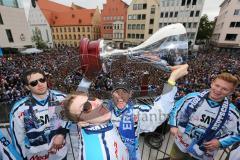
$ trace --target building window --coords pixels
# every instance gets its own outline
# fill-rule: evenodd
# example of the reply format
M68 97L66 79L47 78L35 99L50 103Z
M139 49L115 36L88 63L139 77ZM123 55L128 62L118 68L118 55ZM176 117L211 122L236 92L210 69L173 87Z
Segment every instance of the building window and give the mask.
M170 12L170 15L168 16L173 17L173 12Z
M225 40L228 41L235 41L237 36L237 34L227 34Z
M233 27L240 27L240 22L231 22L230 25L231 29Z
M137 16L137 20L141 20L141 14L138 14Z
M191 28L192 24L193 23L188 23L188 28Z
M199 17L200 11L196 11L195 17Z
M190 13L190 17L193 17L194 15L194 11L191 11Z
M140 37L140 35L138 34L136 34L136 39L139 39Z
M240 16L240 9L235 9L234 14L235 15L236 15Z
M1 13L0 16L0 24L4 24L2 18Z
M64 27L64 32L66 32L66 27Z
M165 18L169 17L168 16L168 12L165 12Z
M133 10L137 10L138 6L137 4L133 4Z
M56 32L58 32L58 28L56 28Z
M186 23L184 21L183 26L186 27Z
M155 14L155 8L151 8L151 14Z
M65 35L65 39L68 39L67 35Z
M138 10L142 10L143 8L143 4L138 4Z
M80 27L78 27L78 32L80 32Z
M197 23L195 23L197 22L193 23L193 28L196 28L197 27Z
M135 39L135 34L133 34L131 35L132 39Z
M6 32L8 39L9 42L14 42L12 34L10 29L6 29Z
M164 12L161 12L160 17L163 18L164 16Z
M128 34L128 38L131 38L131 34Z
M147 4L145 4L147 3L143 4L143 9L146 9L147 8Z
M131 20L132 19L132 15L128 15L128 20Z
M144 39L144 34L141 34L140 37L142 39Z
M142 14L142 20L145 20L146 18L146 14Z
M186 0L182 0L181 6L184 6L186 2Z
M136 29L139 30L140 30L140 24L137 24L137 25Z
M192 3L192 5L196 5L196 1L198 0L193 0Z
M132 28L133 30L136 29L136 24L132 24Z
M85 32L85 28L83 26L82 31L83 32Z
M69 32L71 32L71 28L69 26L68 31Z
M163 27L163 23L159 23L159 28L162 28Z
M150 24L154 24L154 19L150 19Z
M153 34L153 29L149 29L149 34Z
M47 29L46 28L45 32L46 30L47 42L49 42L49 34Z
M90 27L87 27L87 32L90 32Z
M61 40L63 40L63 35L61 35Z
M191 4L191 0L187 0L187 5L190 5Z
M231 22L230 25L230 27L235 27L236 23L237 22Z
M178 12L175 12L174 17L177 17L178 16Z
M75 27L73 27L73 32L75 32Z
M141 29L144 30L145 28L145 24L141 24Z

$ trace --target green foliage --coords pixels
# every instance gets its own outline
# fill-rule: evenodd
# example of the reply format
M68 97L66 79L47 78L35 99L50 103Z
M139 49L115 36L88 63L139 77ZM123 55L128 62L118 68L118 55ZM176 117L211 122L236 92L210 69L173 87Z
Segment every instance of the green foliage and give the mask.
M215 23L214 21L209 21L208 16L205 14L201 17L199 27L197 35L197 38L195 39L200 40L209 40L211 37L214 29Z
M36 44L36 48L41 49L47 49L48 48L46 42L44 42L41 35L41 31L36 27L34 31L34 36L33 34L32 41Z

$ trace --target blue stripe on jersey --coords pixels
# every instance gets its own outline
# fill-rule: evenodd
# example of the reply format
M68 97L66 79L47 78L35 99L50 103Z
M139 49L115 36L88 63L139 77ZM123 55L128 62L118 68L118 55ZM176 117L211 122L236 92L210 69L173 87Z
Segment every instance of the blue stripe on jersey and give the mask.
M1 140L2 138L6 138L4 139L9 142L6 143L9 143L5 146L7 149L6 151L3 147L4 151L5 155L6 154L9 159L10 160L11 159L12 160L13 158L19 160L21 160L22 159L18 153L16 151L14 147L10 142L11 141L7 140L7 138L3 135L1 131L0 132L0 136Z
M110 155L109 150L106 143L105 137L105 133L106 132L102 133L102 139L104 146L106 152L107 160L110 160Z
M240 136L238 135L234 135L236 136L232 136L224 138L219 140L221 144L222 147L225 148L235 143L240 141Z
M101 149L101 146L99 138L99 134L87 134L83 129L82 132L82 136L84 144L82 145L84 145L85 153L86 160L104 160L103 153Z

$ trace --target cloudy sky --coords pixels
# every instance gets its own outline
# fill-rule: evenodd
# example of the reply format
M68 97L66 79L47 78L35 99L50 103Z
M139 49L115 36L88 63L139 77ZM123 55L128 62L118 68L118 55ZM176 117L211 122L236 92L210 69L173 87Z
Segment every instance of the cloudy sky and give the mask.
M219 7L223 0L205 0L205 2L203 10L203 14L207 14L210 20L214 20L214 16L215 17L218 15L220 7L219 9ZM87 8L93 8L97 5L101 7L99 8L102 8L102 4L107 1L105 0L51 0L63 4L70 5L72 1L73 2ZM125 1L130 4L131 0L123 0Z

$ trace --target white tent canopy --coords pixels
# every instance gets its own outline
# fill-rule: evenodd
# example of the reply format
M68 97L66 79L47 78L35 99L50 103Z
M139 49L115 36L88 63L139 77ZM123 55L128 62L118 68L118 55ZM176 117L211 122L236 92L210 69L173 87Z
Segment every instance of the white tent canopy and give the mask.
M44 52L43 51L36 48L28 48L25 50L21 51L21 53L26 54L40 53Z

